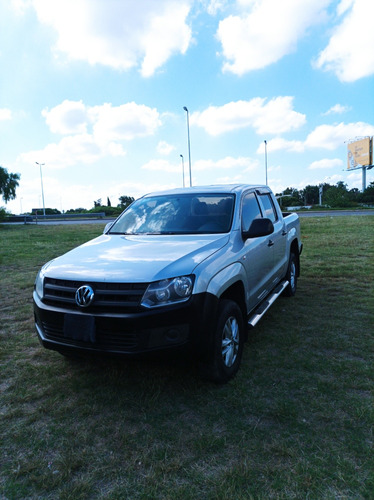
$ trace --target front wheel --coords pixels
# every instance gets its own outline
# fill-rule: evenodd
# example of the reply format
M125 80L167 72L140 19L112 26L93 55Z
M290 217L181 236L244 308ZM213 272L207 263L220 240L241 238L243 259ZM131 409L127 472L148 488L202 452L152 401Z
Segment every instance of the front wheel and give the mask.
M296 257L294 253L291 253L290 255L288 267L286 276L285 278L289 283L284 292L284 296L285 295L289 297L293 296L296 294L297 284L297 274L298 276L297 267L297 262Z
M219 307L219 312L213 340L213 351L210 363L204 365L204 375L211 380L218 383L225 383L235 376L240 366L243 351L244 341L244 326L243 315L241 310L237 303L231 300L221 300Z

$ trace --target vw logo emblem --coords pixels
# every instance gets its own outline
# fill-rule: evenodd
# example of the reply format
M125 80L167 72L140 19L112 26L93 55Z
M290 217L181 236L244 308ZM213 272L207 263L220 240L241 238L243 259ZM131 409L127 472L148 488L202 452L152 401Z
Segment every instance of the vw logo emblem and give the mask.
M76 304L81 307L88 307L92 302L94 298L94 291L91 286L87 285L82 286L76 290L75 297Z

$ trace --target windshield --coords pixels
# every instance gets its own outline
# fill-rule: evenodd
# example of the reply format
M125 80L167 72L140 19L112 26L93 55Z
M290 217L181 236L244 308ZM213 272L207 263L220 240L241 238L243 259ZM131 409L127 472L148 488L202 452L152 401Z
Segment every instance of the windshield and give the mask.
M206 234L225 233L230 231L233 213L234 195L230 194L200 194L192 194L155 196L140 199L134 202L111 227L109 234Z

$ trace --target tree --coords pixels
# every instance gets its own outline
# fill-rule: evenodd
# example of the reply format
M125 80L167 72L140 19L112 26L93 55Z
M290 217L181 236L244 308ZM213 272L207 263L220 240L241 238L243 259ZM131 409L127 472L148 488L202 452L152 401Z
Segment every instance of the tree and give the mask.
M81 207L79 208L65 210L67 211L64 213L68 214L81 213L86 213L87 211L87 209Z
M95 209L97 207L101 207L102 205L102 200L101 198L95 201L94 200L94 205Z
M282 192L281 202L282 206L302 206L304 203L299 191L296 188L288 187Z
M18 174L8 173L7 169L0 166L0 193L2 197L6 203L11 199L15 199L16 195L16 189L19 185L20 175Z
M367 203L374 203L374 182L371 182L369 185L362 194L361 198L362 202Z
M110 207L111 207L111 203L109 197L107 197L107 206Z
M119 199L120 202L119 207L123 209L130 205L135 200L133 197L127 196L121 196Z
M307 185L301 192L301 194L304 200L305 205L311 205L318 204L319 202L319 186L315 185Z
M349 197L349 200L354 204L361 202L362 194L359 189L355 188L351 188L348 193Z
M324 196L324 200L326 204L334 208L341 207L348 207L351 203L349 198L349 194L347 189L347 185L343 182L339 181L336 186L331 186L326 192Z

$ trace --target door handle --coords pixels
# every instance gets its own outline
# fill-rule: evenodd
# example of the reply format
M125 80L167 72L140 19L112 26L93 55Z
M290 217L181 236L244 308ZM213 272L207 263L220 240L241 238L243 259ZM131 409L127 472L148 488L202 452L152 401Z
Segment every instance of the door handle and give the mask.
M289 233L287 231L283 229L282 234L282 236L285 236Z
M274 245L274 241L272 241L271 238L268 242L268 247L270 247Z

